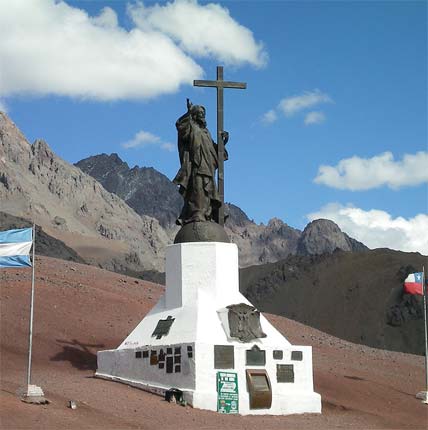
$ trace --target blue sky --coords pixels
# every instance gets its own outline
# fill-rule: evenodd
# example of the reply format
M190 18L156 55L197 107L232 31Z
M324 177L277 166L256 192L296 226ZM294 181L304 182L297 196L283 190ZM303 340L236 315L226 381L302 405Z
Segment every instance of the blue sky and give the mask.
M336 221L343 230L372 247L387 246L391 248L428 253L427 60L427 3L423 1L331 1L243 1L213 2L179 1L171 2L83 1L17 0L0 6L0 27L6 32L0 43L0 104L31 142L42 137L59 156L70 162L100 153L116 153L131 166L153 166L172 179L178 168L175 121L185 110L186 97L207 107L209 129L215 134L215 90L191 87L193 79L214 79L216 65L224 65L225 79L247 82L248 90L225 90L225 129L230 132L229 159L225 165L225 200L235 203L257 222L266 222L275 216L301 230L310 219L327 217Z

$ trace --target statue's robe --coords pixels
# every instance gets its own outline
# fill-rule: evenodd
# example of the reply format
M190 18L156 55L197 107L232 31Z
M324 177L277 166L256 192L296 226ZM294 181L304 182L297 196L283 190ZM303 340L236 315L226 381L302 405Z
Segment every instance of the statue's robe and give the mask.
M202 126L193 120L188 112L177 120L176 125L178 133L178 147L181 166L173 182L180 186L180 192L183 196L185 203L179 219L180 223L184 224L196 221L207 221L211 220L213 209L217 209L221 204L216 185L215 178L215 172L218 167L217 145L214 142L207 128Z

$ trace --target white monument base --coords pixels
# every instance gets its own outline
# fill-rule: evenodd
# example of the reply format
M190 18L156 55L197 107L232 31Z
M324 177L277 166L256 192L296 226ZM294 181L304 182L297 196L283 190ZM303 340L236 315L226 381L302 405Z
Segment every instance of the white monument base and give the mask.
M181 390L187 403L197 408L230 413L279 415L301 413L321 413L321 396L313 391L312 350L310 346L293 346L260 314L261 329L267 336L244 342L230 336L230 332L227 306L243 303L251 305L239 291L238 252L236 245L216 242L195 242L170 245L166 251L166 293L117 349L97 352L98 365L96 376L121 382L162 395L167 390L174 388ZM270 406L263 400L252 401L260 397L271 396ZM267 385L264 378L261 372L267 374Z

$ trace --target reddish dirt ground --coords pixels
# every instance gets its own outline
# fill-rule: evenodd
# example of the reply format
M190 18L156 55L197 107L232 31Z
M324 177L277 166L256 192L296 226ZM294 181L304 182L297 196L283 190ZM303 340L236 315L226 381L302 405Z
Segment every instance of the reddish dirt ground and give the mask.
M97 350L117 347L156 302L163 292L163 287L92 267L44 257L36 258L36 283L32 383L41 386L50 401L49 405L32 405L21 402L15 393L26 381L29 303L30 297L31 269L3 269L0 273L1 307L1 392L0 425L1 429L198 429L360 429L428 429L428 407L415 398L415 393L423 389L424 373L423 357L373 349L341 340L282 317L267 315L271 322L295 345L313 345L315 390L321 394L323 402L322 415L262 416L243 416L223 415L167 403L162 398L122 384L93 378ZM74 410L67 408L68 400L76 400L78 408Z

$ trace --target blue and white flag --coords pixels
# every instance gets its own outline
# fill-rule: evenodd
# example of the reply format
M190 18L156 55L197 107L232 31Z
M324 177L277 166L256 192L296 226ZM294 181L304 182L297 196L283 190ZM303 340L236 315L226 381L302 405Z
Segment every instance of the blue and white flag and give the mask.
M5 231L0 231L0 268L13 267L22 267L31 266L30 255L30 251L32 244L32 228L27 228L23 229L17 229Z

